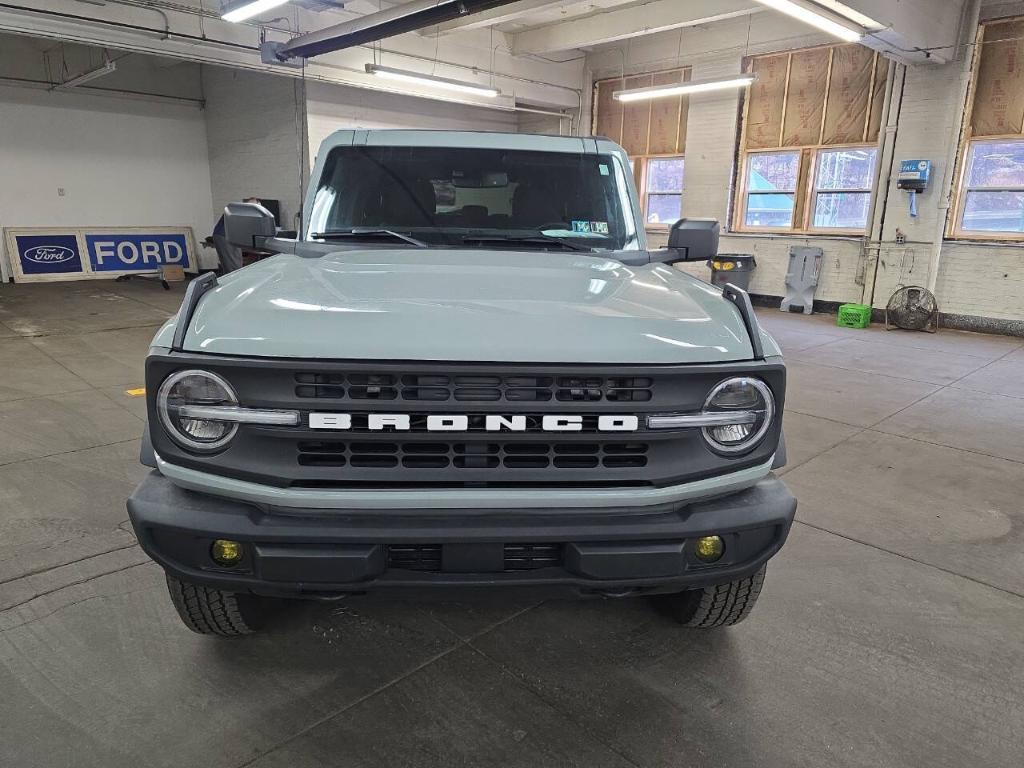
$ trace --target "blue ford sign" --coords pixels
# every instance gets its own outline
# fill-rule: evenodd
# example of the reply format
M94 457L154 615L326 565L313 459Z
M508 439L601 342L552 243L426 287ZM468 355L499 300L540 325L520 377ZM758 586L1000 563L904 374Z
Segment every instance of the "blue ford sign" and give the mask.
M86 234L85 238L91 271L96 272L154 271L165 265L179 265L186 269L190 268L188 247L185 234Z
M35 275L81 273L83 269L76 235L18 235L15 239L22 274Z

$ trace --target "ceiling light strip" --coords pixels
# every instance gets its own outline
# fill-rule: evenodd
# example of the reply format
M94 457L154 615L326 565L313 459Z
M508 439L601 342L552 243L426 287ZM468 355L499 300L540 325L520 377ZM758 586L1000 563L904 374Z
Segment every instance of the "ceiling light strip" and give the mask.
M240 22L257 16L265 12L286 4L290 0L235 0L226 5L223 9L221 19L230 22Z
M881 31L887 26L865 15L838 0L815 0L817 4L824 6L827 10L831 11L843 17L866 30L874 32Z
M747 87L755 81L756 77L752 73L729 77L685 82L678 84L624 90L613 92L613 99L624 102L647 100L736 88Z
M497 97L502 93L498 89L469 82L440 77L432 75L373 64L365 64L366 73L386 79L407 83L428 86L439 89L453 91L491 98Z
M858 42L865 36L866 30L861 27L838 22L822 10L817 10L809 4L792 0L755 0L761 4L805 23L846 42Z

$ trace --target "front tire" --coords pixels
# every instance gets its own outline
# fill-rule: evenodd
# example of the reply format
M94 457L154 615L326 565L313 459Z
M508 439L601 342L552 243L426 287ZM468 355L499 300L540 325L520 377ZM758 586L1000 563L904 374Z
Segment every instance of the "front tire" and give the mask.
M199 634L229 637L251 634L262 626L265 610L259 598L255 596L228 592L196 584L181 581L168 574L166 578L169 594L182 622L191 630Z
M748 577L723 584L661 597L669 612L676 621L684 626L699 628L712 628L735 625L744 620L752 611L761 591L765 577L766 565Z

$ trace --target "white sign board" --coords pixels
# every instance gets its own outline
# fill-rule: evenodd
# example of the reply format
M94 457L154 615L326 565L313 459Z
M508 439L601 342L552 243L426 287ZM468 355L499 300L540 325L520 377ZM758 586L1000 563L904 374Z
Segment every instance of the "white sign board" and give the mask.
M123 275L157 272L164 265L182 266L186 271L197 271L196 250L192 230L188 227L106 227L102 228L5 228L4 234L5 249L11 273L17 283L116 277Z

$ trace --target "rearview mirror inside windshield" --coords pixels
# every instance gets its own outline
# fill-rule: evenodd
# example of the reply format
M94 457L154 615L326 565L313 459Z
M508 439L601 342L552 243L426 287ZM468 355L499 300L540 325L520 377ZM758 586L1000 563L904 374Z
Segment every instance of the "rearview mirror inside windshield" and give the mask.
M507 173L502 171L474 173L464 172L466 171L455 170L452 174L452 182L456 188L501 188L509 186L509 177Z

